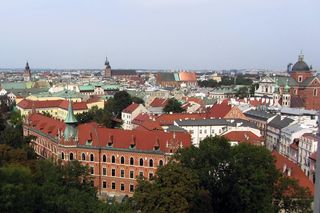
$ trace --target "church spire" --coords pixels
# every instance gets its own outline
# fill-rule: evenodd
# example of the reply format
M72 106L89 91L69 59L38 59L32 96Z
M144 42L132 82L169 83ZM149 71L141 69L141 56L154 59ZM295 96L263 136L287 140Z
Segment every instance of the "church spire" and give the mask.
M72 101L70 100L69 99L68 112L64 122L67 124L74 124L78 123L78 122L74 114L72 106Z
M77 126L78 122L73 112L72 106L72 102L73 101L69 100L68 111L67 115L64 122L65 122L66 126L64 132L64 138L65 140L69 140L71 138L76 139L78 134L78 131Z

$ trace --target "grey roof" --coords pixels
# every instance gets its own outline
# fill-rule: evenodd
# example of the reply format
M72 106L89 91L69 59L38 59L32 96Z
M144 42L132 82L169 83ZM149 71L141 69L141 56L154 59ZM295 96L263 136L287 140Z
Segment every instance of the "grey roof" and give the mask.
M136 70L132 70L128 69L129 70L117 69L113 69L112 71L111 69L111 74L112 76L121 75L137 75Z
M158 74L161 81L175 81L174 73L168 73L162 72Z
M285 118L281 118L280 114L279 116L278 114L275 118L270 121L268 125L275 128L280 129L282 129L286 127L291 124L291 123L295 121L294 120L286 117Z
M309 78L308 78L304 80L304 81L300 83L300 86L305 87L307 87L314 79L318 78L319 80L319 77L318 76L314 76Z
M257 125L253 123L246 120L240 119L228 119L227 121L230 123L229 126L233 126L237 127L235 126L242 127L249 127L253 128L258 129Z
M304 128L301 127L300 124L292 124L294 125L290 125L282 129L283 132L290 134L292 134L299 131L303 130Z
M265 111L255 110L250 110L244 113L247 117L249 117L255 118L266 121L270 118L274 116L274 115Z
M282 115L283 114L292 115L317 115L317 111L315 110L308 110L304 109L294 108L283 107L281 110Z
M168 132L188 132L186 130L180 127L175 125L172 125L170 126L166 129Z
M188 119L186 120L176 120L175 122L180 126L224 126L230 124L224 119Z

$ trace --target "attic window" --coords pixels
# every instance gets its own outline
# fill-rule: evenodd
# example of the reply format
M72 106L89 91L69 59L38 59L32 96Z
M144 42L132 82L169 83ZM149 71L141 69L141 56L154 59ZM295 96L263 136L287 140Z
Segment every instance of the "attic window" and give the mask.
M154 146L154 150L157 151L160 149L160 141L161 140L157 139L155 145Z
M113 135L110 135L108 143L108 146L111 147L113 146Z
M87 145L91 146L92 144L92 139L88 139L86 142L86 146Z
M298 82L302 82L303 77L301 75L299 76L298 77Z
M132 140L130 145L130 149L135 149L136 147L136 137L134 136L132 136Z

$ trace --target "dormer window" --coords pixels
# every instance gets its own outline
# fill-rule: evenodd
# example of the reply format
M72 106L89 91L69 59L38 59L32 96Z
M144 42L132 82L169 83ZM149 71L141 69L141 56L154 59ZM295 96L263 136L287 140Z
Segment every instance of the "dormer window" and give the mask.
M113 135L110 135L108 142L108 146L111 147L113 146Z
M130 146L131 149L135 149L136 147L136 137L134 136L132 136L132 140Z
M160 141L161 140L157 139L155 144L154 145L154 150L157 151L160 149Z
M301 75L299 76L298 77L298 82L302 82L303 78Z

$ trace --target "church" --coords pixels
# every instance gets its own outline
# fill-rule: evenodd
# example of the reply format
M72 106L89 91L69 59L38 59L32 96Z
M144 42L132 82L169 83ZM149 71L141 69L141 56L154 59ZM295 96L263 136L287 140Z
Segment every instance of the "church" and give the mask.
M297 108L303 108L307 109L320 110L320 77L316 75L316 72L312 70L312 66L308 66L304 60L304 56L300 54L297 62L291 68L291 64L288 65L288 76L267 76L262 79L259 83L259 87L255 92L255 96L258 97L264 98L269 101L270 105Z

